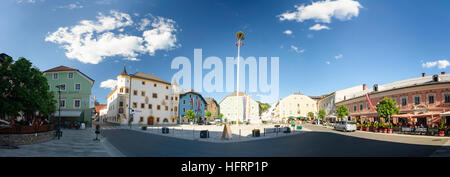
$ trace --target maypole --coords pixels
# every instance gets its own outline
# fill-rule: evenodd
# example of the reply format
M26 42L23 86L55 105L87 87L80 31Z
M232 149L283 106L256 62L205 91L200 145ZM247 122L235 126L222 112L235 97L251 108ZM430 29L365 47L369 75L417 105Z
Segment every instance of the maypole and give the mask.
M236 33L236 36L238 40L235 44L238 48L237 61L237 91L236 93L237 103L236 107L239 103L239 74L240 66L239 68L240 60L240 47L244 45L244 43L240 40L244 40L244 33L241 31L240 31ZM237 117L236 122L239 126L238 119L238 114ZM240 109L235 109L238 110ZM244 111L245 113L245 110Z

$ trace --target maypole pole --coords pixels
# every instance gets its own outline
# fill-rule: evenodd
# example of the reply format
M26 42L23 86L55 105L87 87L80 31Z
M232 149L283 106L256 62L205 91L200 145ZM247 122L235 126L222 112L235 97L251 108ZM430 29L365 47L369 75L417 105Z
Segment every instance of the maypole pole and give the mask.
M238 40L235 44L238 48L237 63L237 88L236 97L237 103L236 107L239 103L239 74L240 66L239 68L240 60L240 47L244 45L244 43L240 40L244 40L244 33L241 31L240 31L236 33L236 36ZM238 126L239 124L238 117L237 116L236 122ZM244 110L243 110L244 112L246 111ZM239 110L238 108L237 110ZM238 116L238 114L236 115Z

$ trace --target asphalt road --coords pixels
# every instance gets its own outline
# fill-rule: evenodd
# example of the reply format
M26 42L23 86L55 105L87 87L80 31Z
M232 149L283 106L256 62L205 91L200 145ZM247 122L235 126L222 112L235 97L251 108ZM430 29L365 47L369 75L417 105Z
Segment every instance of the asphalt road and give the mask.
M441 147L437 145L424 145L385 141L363 138L332 132L335 130L306 132L302 134L277 138L235 143L214 143L199 141L186 140L162 136L125 129L112 129L110 130L104 130L102 134L113 146L126 156L133 157L422 157L431 155L436 150Z

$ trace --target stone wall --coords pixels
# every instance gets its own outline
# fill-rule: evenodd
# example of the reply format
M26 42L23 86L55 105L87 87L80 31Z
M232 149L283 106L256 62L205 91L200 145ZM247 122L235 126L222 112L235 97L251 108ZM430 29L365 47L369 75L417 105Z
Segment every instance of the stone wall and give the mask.
M0 134L0 145L4 145L8 144L13 145L18 145L33 144L46 142L51 140L55 138L55 131L50 131L46 132L43 132L35 134L34 133L30 134Z

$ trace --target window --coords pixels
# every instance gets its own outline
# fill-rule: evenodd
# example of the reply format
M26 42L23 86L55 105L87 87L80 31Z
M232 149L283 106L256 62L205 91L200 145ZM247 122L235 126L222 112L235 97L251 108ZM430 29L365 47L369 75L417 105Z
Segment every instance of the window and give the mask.
M160 122L160 118L158 116L157 121L158 124Z
M183 107L182 112L185 113L185 108L184 109Z
M144 109L145 108L145 104L143 103L141 103L141 108Z
M145 81L142 81L142 85L145 85Z
M367 110L371 109L370 108L370 105L367 101L366 106Z
M137 96L138 91L137 90L133 90L133 95Z
M157 98L157 93L153 93L152 96L153 98Z
M157 84L154 84L154 87L157 87Z
M428 98L428 104L434 104L435 103L434 99L434 95L429 95Z
M123 93L123 88L120 88L120 93Z
M60 107L65 108L66 104L65 103L65 99L61 99L59 105Z
M129 93L129 89L127 87L125 90L125 93Z
M157 110L160 110L161 108L161 106L159 105L157 105Z
M148 109L152 109L152 104L149 104Z
M133 102L133 108L137 108L137 103L135 102Z
M401 98L402 106L407 106L407 98Z
M48 90L51 90L51 86L49 84L48 86Z
M53 76L53 80L59 79L58 78L58 73L54 73Z
M167 96L166 94L165 99L168 100L168 95Z
M74 102L74 107L76 108L80 108L81 101L79 99L75 99Z
M119 106L122 107L123 107L123 102L121 102L123 101L119 102Z
M363 104L360 104L360 109L362 112L363 108Z
M357 108L356 104L355 106L354 104L353 111L356 112Z
M177 111L177 107L175 105L174 110L176 113Z
M165 110L168 111L168 106L165 106Z
M444 103L450 103L450 94L449 93L445 93L444 96Z
M415 106L416 105L420 104L420 96L415 96L414 99Z
M166 89L169 89L168 85L167 87L166 85Z
M141 96L144 96L145 98L145 91L141 91Z
M68 73L68 78L71 79L73 78L73 73Z
M66 85L65 84L61 84L61 87L60 87L62 91L65 91L66 89Z
M138 122L143 122L144 121L144 117L140 117L140 121Z
M178 100L177 96L176 98L175 96L175 100Z
M80 90L81 88L81 84L77 83L76 85L75 83L75 90Z
M186 100L183 100L183 104L186 104Z

